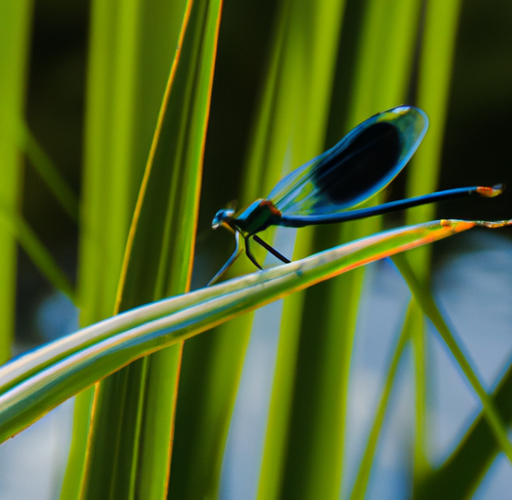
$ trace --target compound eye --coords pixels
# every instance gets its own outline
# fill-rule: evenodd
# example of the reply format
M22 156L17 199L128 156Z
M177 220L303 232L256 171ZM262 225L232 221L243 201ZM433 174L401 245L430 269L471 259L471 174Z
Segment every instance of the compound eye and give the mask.
M224 223L229 223L229 222L232 218L234 214L234 210L232 209L222 209L217 212L212 222L212 228L215 229L222 225Z

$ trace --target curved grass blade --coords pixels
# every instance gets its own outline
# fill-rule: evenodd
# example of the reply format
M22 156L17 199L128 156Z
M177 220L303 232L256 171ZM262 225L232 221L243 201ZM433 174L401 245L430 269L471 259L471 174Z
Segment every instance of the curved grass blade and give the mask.
M289 264L232 280L212 287L144 306L107 320L69 336L66 341L57 341L24 356L0 369L0 440L3 441L32 423L61 402L136 359L189 338L212 327L284 296L378 259L438 240L479 225L498 227L512 224L512 220L494 223L454 220L442 220L385 232L335 248ZM23 372L25 359L32 365L31 374L27 377ZM121 322L129 326L114 334Z

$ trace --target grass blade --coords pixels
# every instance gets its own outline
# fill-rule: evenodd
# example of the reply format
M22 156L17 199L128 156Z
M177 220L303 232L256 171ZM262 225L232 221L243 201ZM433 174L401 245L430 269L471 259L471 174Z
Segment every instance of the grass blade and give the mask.
M2 58L0 69L0 156L2 164L2 180L0 184L0 204L9 213L17 213L20 205L21 156L18 144L19 131L18 127L22 120L25 97L25 87L29 42L29 32L33 3L29 0L22 0L18 2L0 2L0 51ZM2 306L0 310L0 363L10 358L14 329L16 262L16 241L11 231L1 230L0 237L0 300Z
M424 20L424 31L420 54L417 104L428 114L430 122L429 131L413 162L413 168L409 169L407 181L407 197L436 190L438 181L446 115L452 69L452 63L461 2L457 1L448 3L436 0L426 6ZM416 421L414 459L414 477L422 477L430 468L426 455L425 447L428 440L426 433L426 383L429 377L426 371L425 330L422 310L411 311L415 334L413 341L415 355L416 385ZM430 271L430 249L421 249L410 254L409 259L419 277L427 284ZM432 204L409 210L406 215L407 224L432 219L435 208Z
M284 468L273 473L282 483L280 494L296 498L335 497L339 494L343 468L345 425L352 346L358 314L363 273L361 269L309 291L303 297L295 296L286 302L282 330L284 334L279 347L277 373L289 372L294 380L282 385L280 392L275 394L275 415L281 420L283 409L280 402L290 398L289 394L293 391L288 428L284 438L287 446ZM357 56L345 109L333 108L331 128L336 131L337 140L342 136L341 123L345 131L369 116L404 101L404 93L408 85L412 62L416 26L418 22L419 2L393 2L393 7L375 1L366 3L360 25L347 27L354 20L346 18L346 29L358 31L355 49ZM315 231L316 244L329 247L335 241L350 241L378 231L378 220L374 219ZM401 43L388 36L389 26L402 21L405 13L409 16L407 29L400 33ZM295 245L301 252L310 253L312 246L303 230ZM288 367L283 369L280 363L281 358ZM347 116L348 120L340 121L339 116ZM385 64L393 58L393 65ZM337 64L346 63L343 58Z
M117 308L123 310L151 300L184 292L189 288L203 153L207 123L221 2L213 1L186 4L184 38L178 42L178 49L165 96L136 209L129 239ZM133 364L102 383L97 392L88 467L92 478L87 487L86 497L95 498L104 494L104 481L111 481L110 494L124 498L163 498L167 490L175 404L182 345L176 346ZM113 438L114 447L107 438L113 425L120 430Z
M373 261L468 230L483 223L455 220L442 220L385 232L329 250L295 262L229 281L225 283L177 297L163 300L109 319L52 343L7 364L0 371L0 439L4 440L25 427L70 396L132 361L162 348L182 341L252 309L337 275ZM498 227L512 225L512 221L504 221L499 224L486 227ZM30 371L25 368L27 362L33 366ZM120 322L126 326L119 329Z
M79 266L79 291L81 307L81 323L85 325L97 322L113 313L129 228L149 151L171 63L176 51L183 17L184 2L168 2L161 0L124 2L115 0L104 2L100 0L91 3L91 28L87 87L84 168L82 187ZM68 500L83 496L82 485L86 454L83 430L89 427L92 390L78 396L82 400L77 403L72 449L60 498Z

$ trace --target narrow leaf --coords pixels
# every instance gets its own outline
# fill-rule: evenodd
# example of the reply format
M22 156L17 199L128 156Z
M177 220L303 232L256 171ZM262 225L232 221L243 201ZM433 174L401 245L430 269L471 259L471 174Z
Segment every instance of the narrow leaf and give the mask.
M63 348L63 340L49 344L8 364L0 370L0 440L4 440L26 427L66 399L136 359L163 348L177 343L255 308L375 260L444 238L479 225L498 227L512 224L512 220L498 223L488 223L453 220L442 220L385 232L332 249L295 262L232 280L213 287L138 308L121 315L122 321L132 325L130 329L111 335L119 325L120 317L115 317L66 337L69 343ZM26 361L32 364L32 375L27 378L21 372ZM176 311L177 304L184 301L187 307ZM13 386L13 373L17 381ZM159 319L147 320L156 315Z

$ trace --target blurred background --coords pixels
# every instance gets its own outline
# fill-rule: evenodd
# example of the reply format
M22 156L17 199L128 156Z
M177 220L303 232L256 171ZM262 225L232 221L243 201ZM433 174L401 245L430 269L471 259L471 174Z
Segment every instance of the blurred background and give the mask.
M439 189L470 185L512 184L512 3L503 0L492 2L475 0L463 3L458 32L448 110ZM230 250L232 243L229 233L209 231L213 214L232 200L238 188L265 67L275 5L274 1L238 2L227 0L224 4L204 166L203 189L198 230L196 288L204 285L220 266ZM79 197L80 192L89 13L89 1L39 0L34 8L26 115L29 129ZM465 333L463 341L490 389L507 366L512 349L512 319L509 306L512 295L512 230L504 229L491 234L481 229L434 245L434 290L457 330ZM224 498L250 498L257 478L248 465L260 455L263 422L267 409L277 331L273 335L268 324L261 324L260 344L250 347L244 378L246 401L239 401L226 456L226 481L222 488ZM68 424L55 424L53 414L0 448L0 499L35 498L27 488L27 475L38 493L48 492L48 498L56 498L65 458L71 405L59 408ZM394 270L384 263L372 265L365 282L364 316L357 339L354 363L362 366L350 383L365 390L370 401L379 389L379 367L396 329L407 298L407 290ZM16 338L18 353L77 329L77 313L64 296L55 291L23 252L19 251ZM23 215L73 282L76 274L78 226L63 212L28 161L24 173ZM438 369L432 383L432 413L438 434L432 446L432 459L439 464L478 408L470 392L451 367L444 347L432 336L431 356ZM399 450L411 445L400 441L401 426L412 422L401 414L406 423L388 416L389 442L382 443L381 468L376 473L369 496L373 498L400 498L408 496L401 479L408 469ZM512 217L512 188L495 200L468 199L445 202L437 208L438 217L496 220ZM488 480L477 493L478 498L505 498L499 494L512 486L511 467L501 457L492 467ZM364 436L365 417L371 414L373 402L359 401L351 407L349 421L361 424L346 447L357 456ZM27 446L39 461L14 460L14 444L46 424L39 445L32 439ZM342 45L351 39L351 28L362 14L357 2L349 2L344 23ZM389 311L389 337L373 338L371 334L376 311ZM343 89L354 62L349 56L340 60L334 87L340 89L339 100L345 99ZM412 385L403 380L395 392L401 406L407 407L412 398ZM398 198L403 190L404 181L401 175L391 193ZM341 138L328 133L327 148ZM238 452L248 459L229 461ZM19 464L24 470L4 467L8 463ZM497 334L491 338L479 335L483 330ZM237 431L246 437L243 445L236 439ZM389 495L378 496L385 484ZM247 427L252 428L252 439L248 439ZM36 446L41 446L41 454L34 453ZM51 448L54 459L46 460ZM399 224L399 216L389 222ZM458 303L449 302L457 295ZM374 357L381 352L381 361Z

